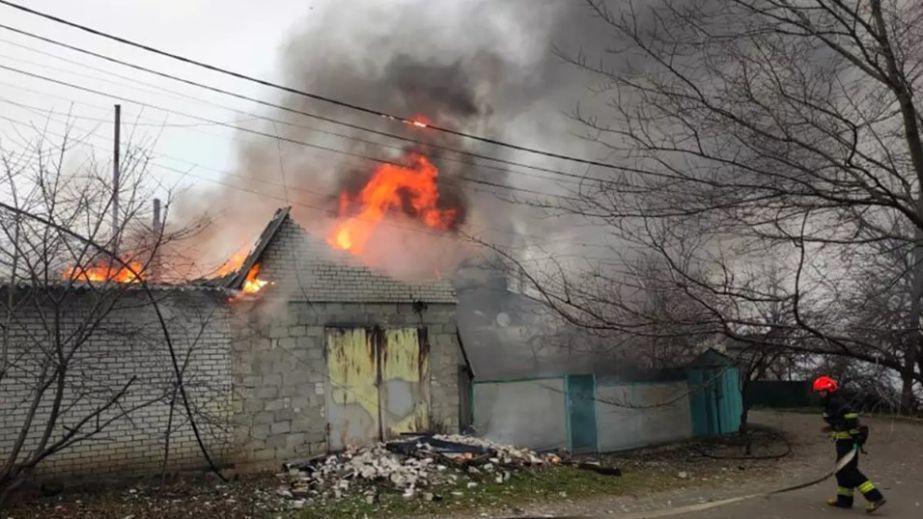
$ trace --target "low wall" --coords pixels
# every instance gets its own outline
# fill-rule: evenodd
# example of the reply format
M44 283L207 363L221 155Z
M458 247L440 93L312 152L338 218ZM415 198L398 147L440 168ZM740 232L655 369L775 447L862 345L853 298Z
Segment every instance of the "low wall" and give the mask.
M160 470L163 463L168 422L171 430L168 469L198 468L205 465L180 399L170 415L176 377L162 329L146 296L134 287L120 296L73 290L66 295L45 290L34 294L26 288L17 290L14 297L21 302L12 316L0 316L9 326L8 355L12 366L0 382L0 456L5 463L25 433L17 458L20 462L30 456L48 431L47 445L79 439L40 462L36 475L74 475L93 476L145 474ZM155 290L155 294L166 321L200 431L214 459L225 461L231 436L227 433L231 409L230 370L230 333L227 309L220 294L204 290ZM56 403L58 352L73 355L59 381L65 389ZM124 389L124 394L92 419L83 421L108 403ZM54 408L59 416L51 430L47 430ZM37 398L43 373L48 388ZM68 432L76 428L79 432L68 439Z
M622 383L617 380L598 376L596 406L598 449L602 452L623 450L691 438L693 433L687 382L683 381L648 383Z
M472 394L474 429L477 435L493 441L541 450L568 449L572 444L574 420L568 402L575 400L567 397L567 385L564 377L522 380L474 382ZM588 425L596 428L596 452L617 451L690 438L693 434L688 384L684 381L629 382L613 377L597 376L595 380L595 423Z
M476 382L473 387L473 419L476 434L493 441L541 450L566 448L567 444L565 395L563 378L550 378L515 381L493 382Z

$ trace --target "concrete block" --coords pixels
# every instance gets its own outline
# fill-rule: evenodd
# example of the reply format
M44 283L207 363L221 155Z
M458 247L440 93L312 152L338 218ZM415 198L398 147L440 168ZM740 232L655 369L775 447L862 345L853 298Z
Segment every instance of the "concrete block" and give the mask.
M284 436L285 446L290 452L300 447L307 447L307 435L303 433L292 433Z
M324 357L324 353L323 348L315 346L308 349L307 352L307 360L310 362L323 363Z
M270 430L272 434L276 434L287 433L291 431L291 423L287 421L282 422L275 422L270 425Z
M271 400L266 401L265 406L266 411L277 411L286 408L285 401L279 398Z
M270 425L274 423L275 419L274 414L270 409L266 411L258 412L253 415L253 424L263 424Z
M267 424L262 424L253 426L249 433L249 437L255 439L260 440L264 440L270 437L270 426Z
M282 376L279 371L272 371L268 374L265 374L262 379L261 384L262 387L278 387L282 385Z
M273 399L277 397L279 392L278 387L274 385L267 386L263 386L258 388L254 391L256 398L264 400L269 399ZM264 406L265 409L265 403Z
M282 379L285 387L293 391L294 391L294 386L307 383L309 379L308 367L300 365L294 365L291 369L284 373Z
M271 461L276 460L276 454L275 449L271 448L261 448L253 450L250 456L252 461L256 462Z
M286 440L287 434L275 434L266 439L265 446L268 448L272 448L276 450L277 456L282 451L286 450Z
M274 339L279 339L288 336L288 331L289 323L285 322L274 322L269 326L268 333L269 338Z
M283 338L277 340L278 347L290 352L296 348L296 341L295 337L304 335L300 333L299 335L283 337ZM289 330L293 329L289 326Z
M273 414L275 422L284 421L291 421L296 416L295 412L291 409L281 409L283 410L274 411Z

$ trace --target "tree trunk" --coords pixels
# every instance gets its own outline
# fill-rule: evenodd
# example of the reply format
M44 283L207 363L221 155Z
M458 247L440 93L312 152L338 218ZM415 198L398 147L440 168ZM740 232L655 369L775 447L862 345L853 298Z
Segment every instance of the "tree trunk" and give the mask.
M918 373L917 381L923 386L923 382L920 381L920 377L923 376L923 352L919 351L918 350L917 359L919 372Z
M921 337L920 328L921 312L923 312L923 232L917 227L914 234L915 244L912 254L912 282L911 305L908 325L909 337L905 338L904 365L901 373L902 384L900 411L903 415L913 413L915 401L914 392L915 372L918 359L917 355Z
M749 368L743 377L741 390L742 402L742 409L740 418L739 435L745 442L745 455L751 455L751 443L748 437L748 422L750 403L750 396L751 374Z

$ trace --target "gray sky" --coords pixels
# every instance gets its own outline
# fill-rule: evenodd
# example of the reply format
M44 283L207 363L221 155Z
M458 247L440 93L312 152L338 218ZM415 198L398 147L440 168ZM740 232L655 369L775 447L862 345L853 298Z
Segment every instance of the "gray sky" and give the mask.
M96 28L218 65L278 80L278 51L292 27L310 25L318 8L333 2L257 2L238 0L157 1L145 0L64 2L52 0L23 0L24 4ZM246 103L155 77L0 29L0 63L145 102L224 121L233 121L236 115L224 110L214 109L100 72L63 61L17 46L21 45L168 89L249 111L256 109ZM232 86L235 91L254 96L270 96L272 92L243 81L234 81L140 51L2 6L2 23L108 55L188 77ZM4 71L0 91L3 99L65 113L74 101L73 112L78 117L111 118L111 106L116 100ZM230 168L234 165L232 131L210 125L194 128L171 128L163 132L157 147L159 153L216 168ZM194 120L123 102L123 121L130 123L140 117L149 123L162 122L179 125L196 124ZM23 121L41 121L43 116L3 102L0 114ZM100 137L95 144L106 148L104 137L111 131L109 125L99 125ZM79 119L75 124L89 130L99 123ZM166 165L183 170L182 162L164 159ZM206 171L197 174L220 179L220 174Z
M573 44L573 36L586 32L582 11L571 9L579 0L358 0L270 1L216 0L178 1L138 0L106 1L21 0L23 4L79 23L212 64L286 84L292 84L292 47L306 56L296 67L308 85L294 84L324 94L376 107L374 95L363 100L361 84L350 83L348 92L339 91L336 81L312 77L313 73L331 74L329 55L342 55L353 64L386 59L390 48L422 60L442 56L465 58L486 49L504 58L503 78L487 96L498 108L469 130L557 151L597 156L572 134L575 130L563 113L586 95L586 79L556 63L550 54L550 44ZM135 141L155 139L153 176L166 188L187 187L184 209L211 211L224 218L258 198L234 188L230 197L227 185L255 187L262 192L273 192L271 172L255 172L241 157L243 148L277 146L274 142L228 128L137 104L118 97L266 132L266 123L210 103L245 112L268 113L264 107L163 79L0 29L0 64L106 92L104 97L4 70L0 77L0 137L14 143L25 130L21 124L49 122L51 134L62 131L61 118L71 111L75 133L90 133L86 143L105 159L110 155L112 103L123 104L123 125ZM108 55L273 102L285 101L278 91L165 59L0 5L1 23ZM515 206L488 201L474 208L473 224L477 230L508 218L510 228L531 236L540 235L567 247L567 240L555 240L556 235L597 237L592 229L568 230L560 222L534 219ZM275 207L285 204L276 199L263 199L249 225L222 236L220 250L234 250L249 241ZM560 193L560 186L526 174L508 178L511 185ZM291 174L314 186L316 171L304 171L305 152L285 150L298 170ZM489 153L582 173L586 170L572 164L550 163L529 155L510 155L494 148ZM314 103L303 105L343 119L364 122L360 116ZM222 207L213 198L234 198Z

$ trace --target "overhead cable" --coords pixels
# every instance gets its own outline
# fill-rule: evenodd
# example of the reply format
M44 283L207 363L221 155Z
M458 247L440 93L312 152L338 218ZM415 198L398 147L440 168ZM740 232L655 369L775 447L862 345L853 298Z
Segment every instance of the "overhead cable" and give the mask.
M44 12L40 11L6 0L0 0L0 4L65 25L101 37L155 54L222 74L286 92L316 100L415 127L424 128L464 138L520 151L573 162L610 169L622 169L607 163L539 149L422 122L406 117L280 84L210 64L109 33Z
M616 181L539 166L524 163L460 149L376 129L272 102L211 85L154 69L85 49L4 24L0 23L0 28L44 42L160 77L217 93L328 123L410 143L441 151L446 151L510 166L516 166L528 169L576 179L582 182L590 181L608 185L618 184ZM642 173L631 169L609 165L610 168L630 172ZM494 170L499 168L477 164ZM274 121L289 125L293 123L282 121ZM269 120L273 120L264 116L258 116ZM345 137L360 140L356 137ZM342 137L340 134L333 134Z

